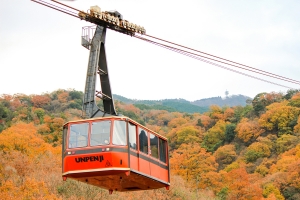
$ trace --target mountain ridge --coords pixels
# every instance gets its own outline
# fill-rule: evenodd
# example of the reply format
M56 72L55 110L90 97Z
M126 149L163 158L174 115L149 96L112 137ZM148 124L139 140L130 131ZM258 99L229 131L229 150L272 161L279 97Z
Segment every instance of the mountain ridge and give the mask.
M191 113L195 113L197 112L202 113L207 112L211 105L216 105L221 107L226 106L232 107L235 106L243 106L247 105L247 101L253 100L250 97L239 94L240 95L232 95L228 97L224 98L220 97L221 96L207 98L193 101L189 101L182 98L174 99L149 100L139 100L127 98L123 96L117 94L113 94L114 100L120 101L126 104L131 104L135 105L141 109L150 109L165 110L174 112L174 111Z

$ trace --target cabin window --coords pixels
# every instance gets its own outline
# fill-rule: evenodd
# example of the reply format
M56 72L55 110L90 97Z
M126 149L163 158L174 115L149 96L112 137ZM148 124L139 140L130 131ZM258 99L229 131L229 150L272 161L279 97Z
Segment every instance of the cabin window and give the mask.
M68 131L68 126L67 125L63 127L63 152L66 148L67 135Z
M167 151L166 147L167 149L166 141L160 138L159 139L159 154L160 154L159 158L162 162L166 163Z
M139 128L139 149L140 151L145 153L148 154L148 141L147 132L141 128Z
M113 144L118 145L126 145L126 122L124 121L120 121L116 120L114 121L113 138Z
M128 124L129 136L129 140L130 148L137 150L136 135L136 125L129 123Z
M81 124L72 124L70 127L69 145L69 148L86 147L88 143L88 133L89 123L83 123Z
M150 155L153 157L158 158L158 137L155 135L151 133L150 134L150 148L151 150Z
M97 122L93 122L92 125L90 141L90 146L105 145L109 144L110 142L110 133L111 121L101 121Z

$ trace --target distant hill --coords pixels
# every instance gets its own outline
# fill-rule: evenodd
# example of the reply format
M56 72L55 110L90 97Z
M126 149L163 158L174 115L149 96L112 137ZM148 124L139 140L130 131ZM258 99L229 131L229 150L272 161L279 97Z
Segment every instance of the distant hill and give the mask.
M204 99L193 101L188 101L184 99L175 99L153 100L137 100L131 99L115 94L113 95L114 99L114 100L118 100L127 104L133 104L137 107L141 109L147 109L166 110L170 112L174 112L176 111L180 112L195 113L203 113L207 111L208 111L210 105L217 105L221 107L226 106L230 106L230 107L239 105L241 106L245 106L246 104L246 100L251 98L246 96L240 95L233 95L224 99L220 97L215 97Z
M226 106L232 107L235 106L244 106L248 103L246 103L247 100L251 100L251 98L243 95L233 95L223 99L224 98L218 97L214 97L203 99L198 100L191 102L193 104L202 107L206 107L212 105L217 105L221 107Z

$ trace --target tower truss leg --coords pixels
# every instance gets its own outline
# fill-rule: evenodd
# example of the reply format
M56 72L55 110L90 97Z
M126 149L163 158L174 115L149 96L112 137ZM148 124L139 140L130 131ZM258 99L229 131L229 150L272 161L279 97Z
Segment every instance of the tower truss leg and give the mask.
M115 108L110 85L109 76L106 57L105 47L106 27L101 26L97 26L96 29L94 27L94 31L92 27L85 27L82 29L88 29L88 31L83 31L82 42L82 46L83 46L90 50L87 72L85 88L83 100L83 105L82 112L83 118L90 118L106 116L111 115L117 115ZM103 111L98 107L96 103L96 96L102 100L103 104ZM101 91L96 91L97 74L99 74L101 89ZM92 31L95 32L93 37L90 42L89 35Z

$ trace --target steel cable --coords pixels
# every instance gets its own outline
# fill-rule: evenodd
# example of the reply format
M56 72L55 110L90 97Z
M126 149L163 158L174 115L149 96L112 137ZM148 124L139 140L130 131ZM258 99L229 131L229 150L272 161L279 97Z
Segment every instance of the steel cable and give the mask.
M60 7L56 5L46 2L42 0L30 0L32 1L48 7L64 13L70 15L74 17L79 18L78 15L78 13L73 12L75 11L68 10L62 7Z
M145 36L150 37L154 39L158 40L174 45L187 49L200 53L213 57L219 59L229 62L239 65L240 65L247 68L261 72L265 74L268 76L271 76L272 74L272 78L274 76L279 77L278 79L284 80L282 79L290 80L287 82L292 82L296 84L300 84L300 81L299 81L282 76L272 73L262 70L252 67L242 64L226 59L210 54L194 49L181 45L165 40L149 35L145 34ZM214 59L208 58L206 59L210 59L212 60ZM220 62L219 60L218 62ZM266 74L270 74L268 75Z
M163 44L138 36L134 36L134 37L145 41L153 44L164 48L181 54L195 59L200 61L205 62L212 65L225 69L239 74L252 78L265 82L279 86L290 89L295 89L284 85L283 85L273 82L267 80L254 76L238 71L224 66L218 64L202 58L193 53L183 50L176 48Z

